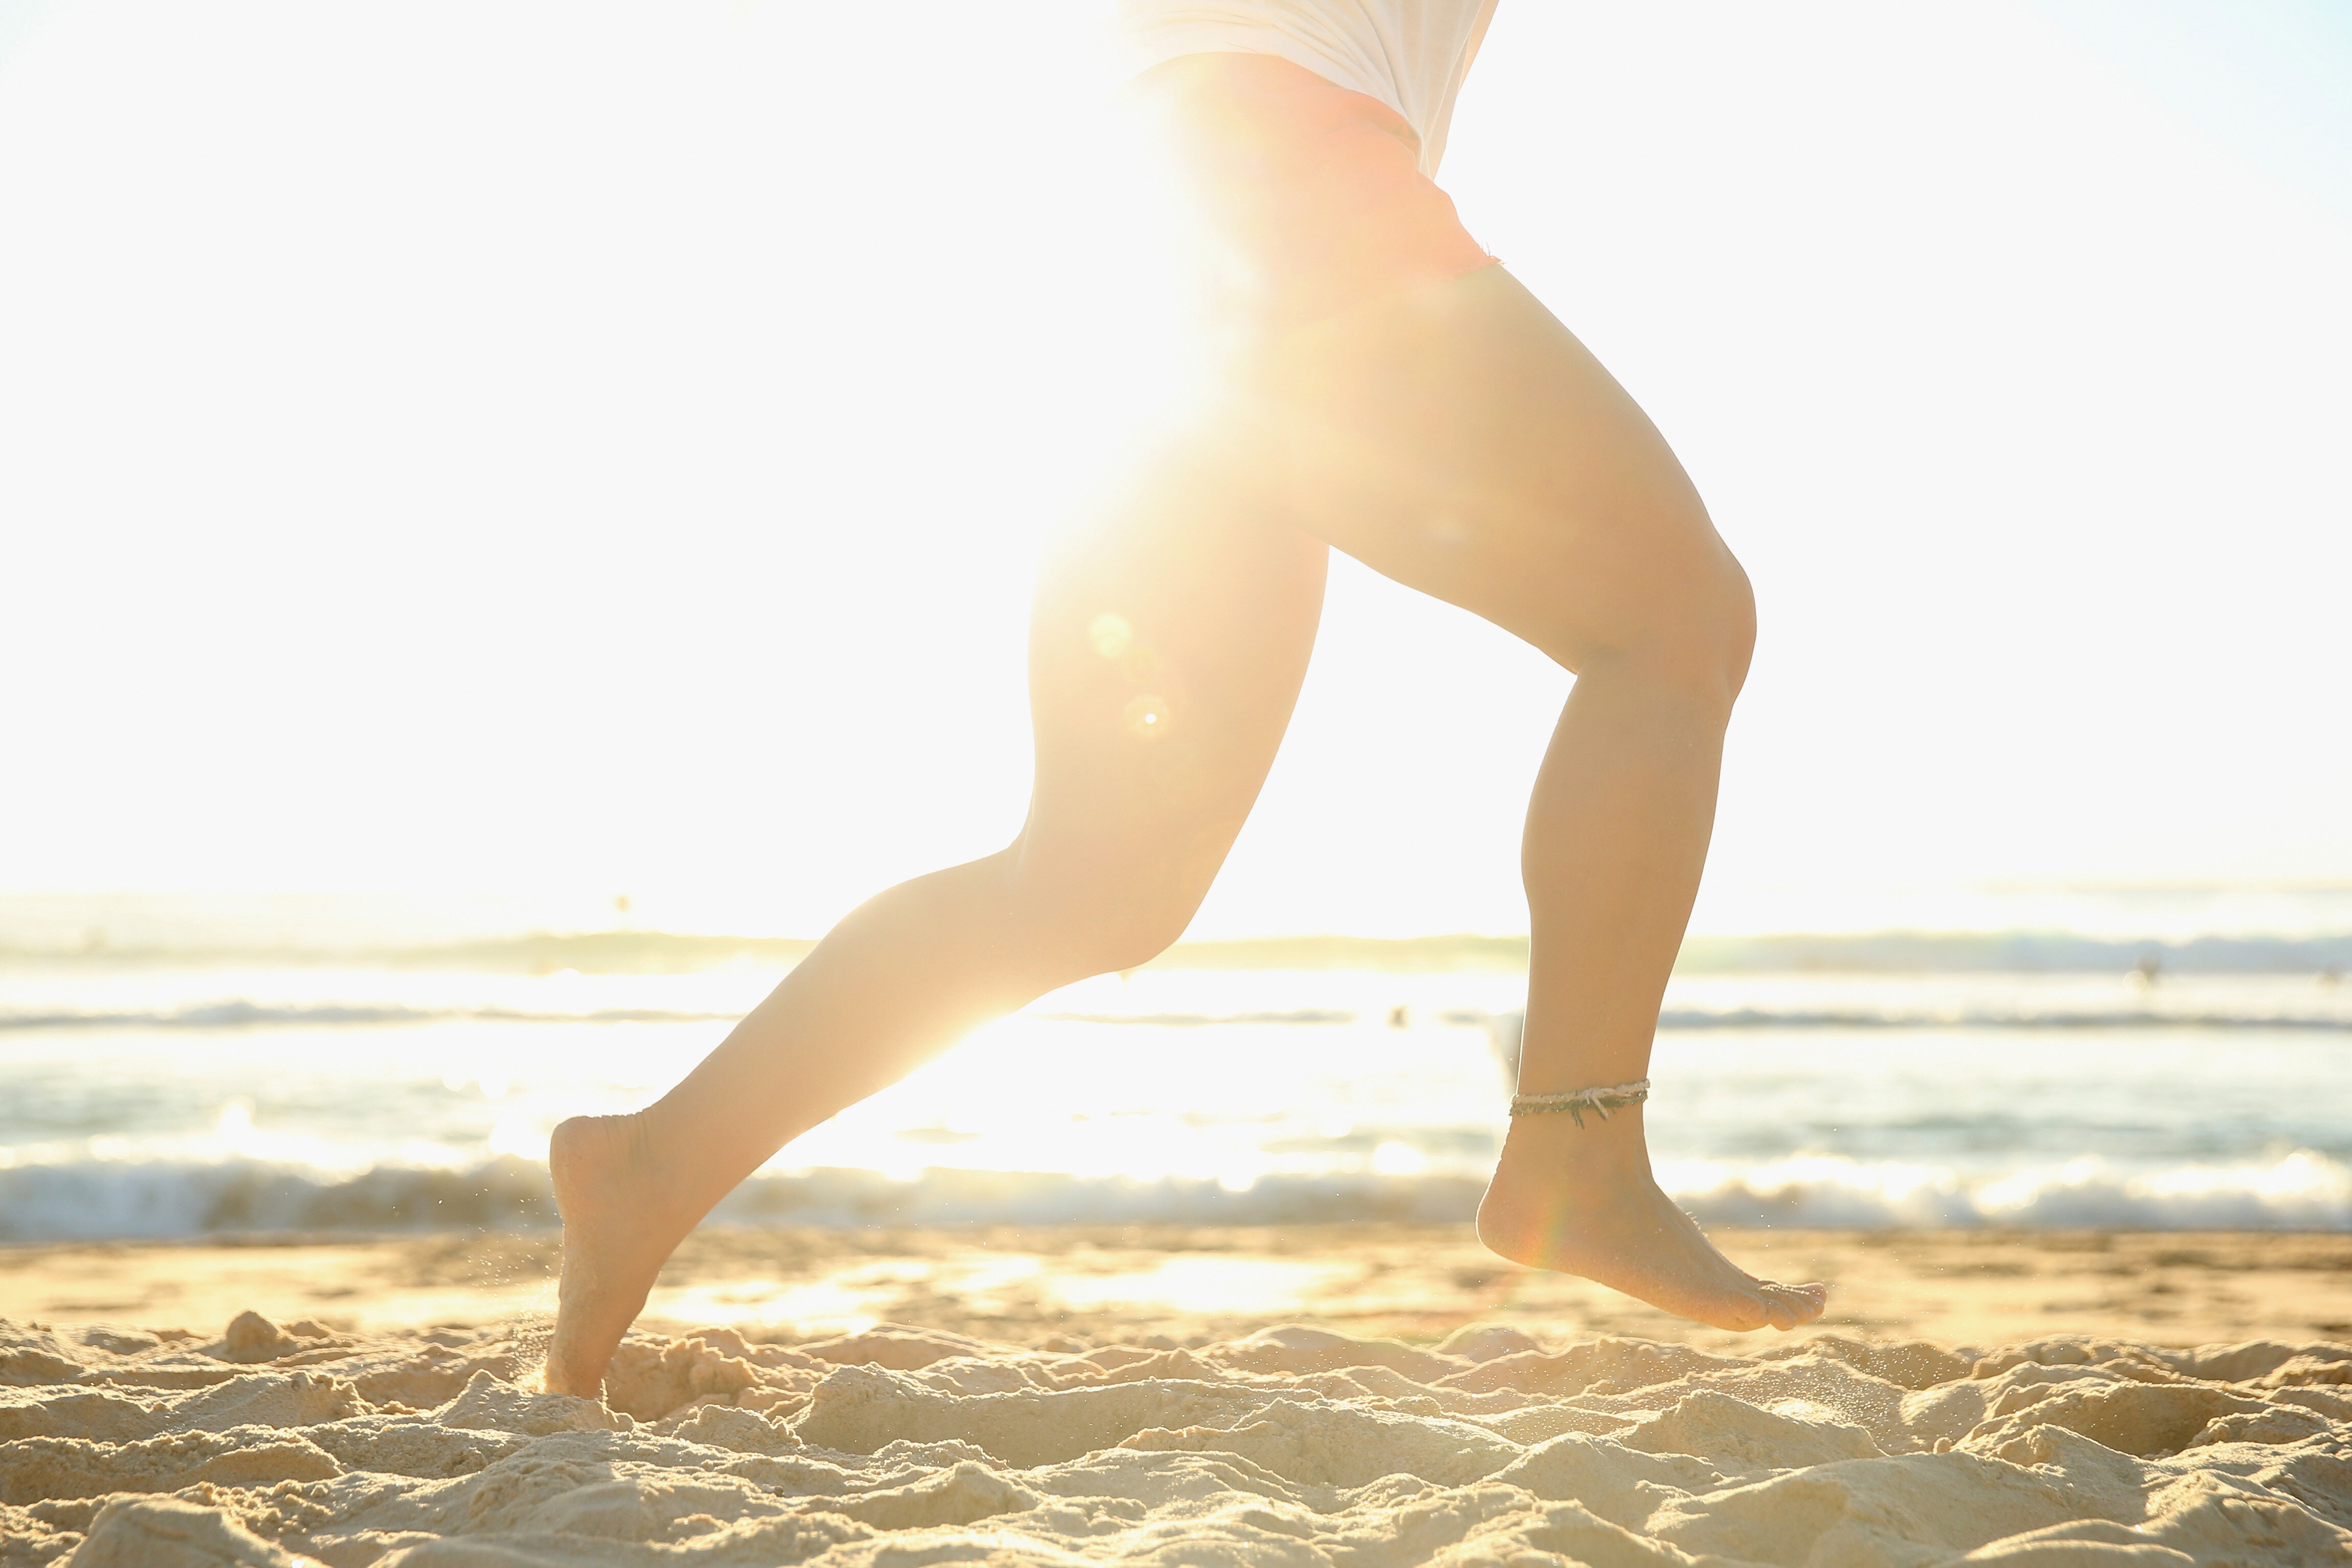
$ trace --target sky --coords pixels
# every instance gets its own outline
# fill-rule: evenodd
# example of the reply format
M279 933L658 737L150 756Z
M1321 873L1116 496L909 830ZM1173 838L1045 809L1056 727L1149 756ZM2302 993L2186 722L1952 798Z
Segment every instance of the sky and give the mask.
M1090 5L846 7L784 4L0 0L0 892L338 890L633 898L657 924L810 934L890 880L998 848L1018 826L1028 781L1022 627L1041 541L1083 510L1187 384L1188 349L1166 307L1162 212L1113 119ZM1471 229L1612 367L1672 439L1759 591L1760 648L1733 731L1702 930L1815 928L1902 889L2093 884L2352 884L2352 6L2265 0L1748 5L1505 0L1459 108L1442 176ZM1569 679L1503 634L1341 562L1291 741L1195 932L1524 931L1516 844L1527 789Z

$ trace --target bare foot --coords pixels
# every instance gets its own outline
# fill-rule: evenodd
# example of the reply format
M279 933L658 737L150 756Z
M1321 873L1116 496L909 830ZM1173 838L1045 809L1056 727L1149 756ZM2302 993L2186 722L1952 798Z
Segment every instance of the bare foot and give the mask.
M1589 1115L1582 1129L1563 1114L1516 1119L1477 1219L1484 1245L1506 1258L1589 1279L1679 1316L1726 1330L1790 1329L1820 1317L1827 1292L1823 1284L1791 1286L1757 1279L1731 1263L1654 1183L1637 1108L1614 1112L1605 1122Z
M555 1197L564 1227L557 1311L544 1377L548 1391L600 1399L605 1367L623 1336L642 1309L660 1268L685 1232L671 1227L656 1200L658 1187L647 1152L642 1116L573 1117L559 1124L551 1138L550 1163Z

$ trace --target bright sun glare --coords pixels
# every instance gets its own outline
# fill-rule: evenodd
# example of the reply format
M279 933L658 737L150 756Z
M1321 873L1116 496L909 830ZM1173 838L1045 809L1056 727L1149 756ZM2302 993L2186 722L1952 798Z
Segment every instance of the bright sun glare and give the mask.
M340 5L59 0L19 15L0 76L0 490L15 595L0 632L23 758L0 782L5 889L632 888L655 923L810 932L885 882L997 847L1019 823L1028 777L1022 621L1038 543L1113 478L1198 373L1171 300L1170 210L1103 103L1111 81L1085 3L875 11L775 4ZM1597 349L1667 430L1760 587L1765 640L1737 728L1705 925L1770 921L1790 888L2009 879L2352 878L2351 773L2337 646L2352 553L2338 449L2352 419L2352 222L2034 7L1564 6L1506 0L1456 121L1445 175L1472 228ZM1502 636L1343 565L1292 743L1198 931L1521 929L1516 821L1565 679ZM1104 658L1130 657L1109 614L1090 629Z

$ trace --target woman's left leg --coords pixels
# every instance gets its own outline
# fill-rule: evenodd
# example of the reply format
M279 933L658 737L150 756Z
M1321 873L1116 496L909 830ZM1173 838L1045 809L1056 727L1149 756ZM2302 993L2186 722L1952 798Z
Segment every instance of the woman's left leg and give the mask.
M1247 815L1281 739L1314 642L1328 551L1265 504L1265 478L1248 466L1249 445L1208 426L1177 440L1047 565L1033 605L1030 673L1036 774L1028 817L1006 850L890 888L851 913L691 1073L654 1105L628 1116L573 1118L555 1129L550 1164L565 1230L562 1271L546 1378L551 1390L591 1395L671 1250L726 1194L794 1136L899 1079L975 1026L1061 984L1142 963L1181 933ZM941 788L956 788L952 758L940 758Z

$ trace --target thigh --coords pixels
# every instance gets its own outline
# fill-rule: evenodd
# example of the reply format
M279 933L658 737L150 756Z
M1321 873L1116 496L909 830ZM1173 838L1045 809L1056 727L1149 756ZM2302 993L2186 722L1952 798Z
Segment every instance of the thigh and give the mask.
M1207 434L1173 444L1142 469L1097 523L1055 550L1038 587L1031 631L1031 681L1036 780L1020 850L1024 877L1060 889L1116 887L1120 906L1181 926L1207 888L1253 805L1281 740L1307 667L1320 611L1328 549L1286 517L1241 443Z
M1292 331L1260 353L1245 375L1260 424L1281 454L1284 500L1303 526L1385 574L1473 611L1530 641L1568 667L1636 645L1706 595L1693 594L1738 573L1682 467L1647 416L1581 343L1500 266L1494 266Z

